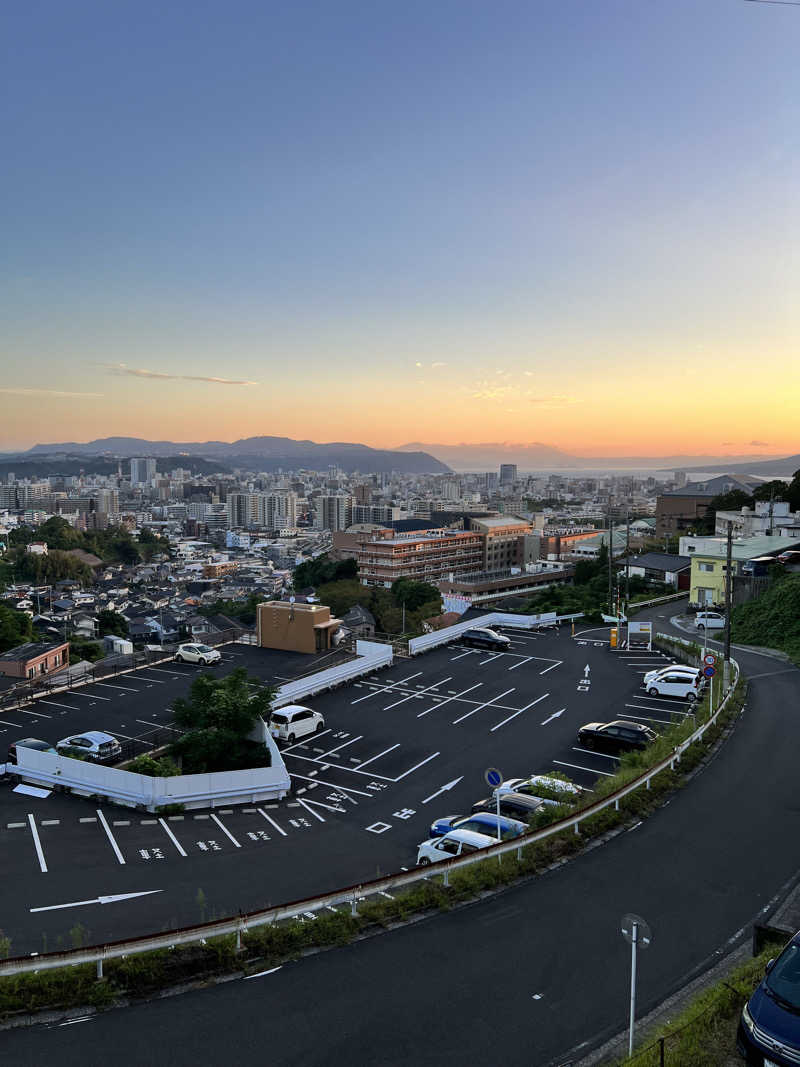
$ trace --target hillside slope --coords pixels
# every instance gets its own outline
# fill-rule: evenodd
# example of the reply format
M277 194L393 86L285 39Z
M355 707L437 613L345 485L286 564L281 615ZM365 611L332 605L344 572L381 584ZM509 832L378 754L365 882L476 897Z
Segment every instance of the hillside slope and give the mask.
M800 573L790 573L782 576L759 598L734 609L731 618L732 641L740 643L774 648L786 652L795 662L800 663Z

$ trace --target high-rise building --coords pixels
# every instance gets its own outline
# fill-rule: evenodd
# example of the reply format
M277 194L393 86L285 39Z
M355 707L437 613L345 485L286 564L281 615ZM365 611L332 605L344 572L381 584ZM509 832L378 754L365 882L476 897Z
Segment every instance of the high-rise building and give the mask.
M156 458L137 458L130 460L130 479L132 486L149 485L156 477Z
M319 496L314 502L315 512L315 525L319 528L334 530L343 530L352 524L353 498L345 494Z
M105 514L109 516L117 516L119 513L119 492L115 489L98 489L96 493L96 511L101 514Z
M517 479L518 473L516 464L501 464L499 471L499 481L501 485L512 485Z
M247 527L251 525L253 520L253 512L254 494L234 492L228 493L226 502L229 527L234 529Z

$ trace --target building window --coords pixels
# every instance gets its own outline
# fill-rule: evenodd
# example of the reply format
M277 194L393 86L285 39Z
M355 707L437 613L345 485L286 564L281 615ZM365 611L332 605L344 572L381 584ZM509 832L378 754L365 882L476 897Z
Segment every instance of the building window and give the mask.
M702 562L698 564L698 570L702 572L713 572L715 568L715 565L710 563L702 563Z

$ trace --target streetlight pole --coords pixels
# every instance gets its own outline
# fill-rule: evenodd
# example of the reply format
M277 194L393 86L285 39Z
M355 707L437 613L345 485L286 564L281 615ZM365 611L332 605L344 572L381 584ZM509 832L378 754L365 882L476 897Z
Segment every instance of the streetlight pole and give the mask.
M723 668L723 691L727 691L730 685L731 622L733 573L732 575L732 549L733 523L729 519L727 526L726 560L725 605L724 657Z
M639 927L638 922L634 921L632 925L631 938L631 973L630 996L629 1027L628 1055L630 1059L633 1054L634 1038L635 1016L636 984L637 954Z

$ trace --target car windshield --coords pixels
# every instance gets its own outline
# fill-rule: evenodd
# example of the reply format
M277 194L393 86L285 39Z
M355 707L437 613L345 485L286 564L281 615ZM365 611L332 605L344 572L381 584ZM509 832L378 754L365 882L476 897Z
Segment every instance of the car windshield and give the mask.
M279 725L285 724L288 722L288 718L285 714L275 713L272 717L272 723Z
M196 651L201 653L205 653L213 651L213 650L210 646L202 645L196 645Z
M800 944L790 944L777 960L765 979L765 984L768 990L786 1006L791 1010L800 1012Z

